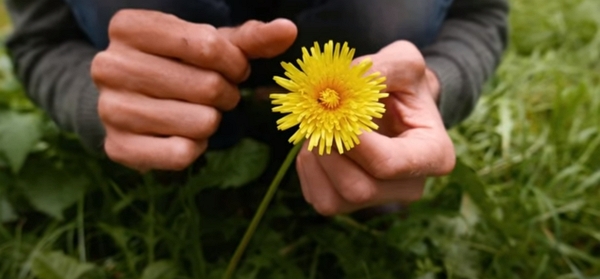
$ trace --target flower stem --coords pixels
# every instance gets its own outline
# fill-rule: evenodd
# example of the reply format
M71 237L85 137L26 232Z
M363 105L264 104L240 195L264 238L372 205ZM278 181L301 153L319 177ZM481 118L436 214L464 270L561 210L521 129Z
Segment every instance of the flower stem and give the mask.
M289 152L283 163L280 167L276 175L272 181L267 191L260 204L258 209L244 235L228 265L226 272L222 278L225 279L230 279L233 275L240 260L247 246L260 222L281 181L298 153L304 142L300 142L293 147Z

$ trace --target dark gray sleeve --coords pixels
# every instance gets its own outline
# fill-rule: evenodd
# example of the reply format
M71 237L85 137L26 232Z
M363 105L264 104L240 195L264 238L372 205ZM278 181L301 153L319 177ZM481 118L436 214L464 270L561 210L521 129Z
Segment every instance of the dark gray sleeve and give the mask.
M92 150L101 150L104 132L97 113L97 106L98 92L91 79L90 70L90 64L97 51L91 44L79 28L68 7L62 0L7 0L6 4L14 26L14 31L7 41L7 48L15 66L16 74L23 84L29 97L40 107L63 129L78 134L86 147Z
M436 42L423 51L428 67L436 74L441 84L441 93L439 101L439 106L446 128L458 123L467 117L473 109L481 93L483 84L493 73L499 63L507 42L507 28L508 0L455 0Z

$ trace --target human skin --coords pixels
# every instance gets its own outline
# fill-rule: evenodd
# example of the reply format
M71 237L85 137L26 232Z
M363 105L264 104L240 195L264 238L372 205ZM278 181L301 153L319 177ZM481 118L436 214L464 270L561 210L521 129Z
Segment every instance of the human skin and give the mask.
M296 39L297 29L291 21L281 19L266 23L251 20L236 28L223 28L217 29L210 25L189 23L168 14L144 10L122 10L111 19L109 30L110 44L106 50L95 56L91 68L92 77L99 91L98 112L106 131L104 149L109 158L126 166L142 171L155 169L174 170L184 169L193 162L206 150L209 137L218 129L222 112L233 109L240 100L237 84L248 78L250 71L248 60L252 58L270 58L284 52Z
M444 126L436 104L440 92L440 85L434 73L427 69L423 56L414 45L406 41L396 41L374 54L357 58L355 62L369 57L373 62L372 71L377 71L387 78L385 91L390 93L389 97L383 100L386 106L386 114L377 122L380 128L377 132L364 133L359 138L361 143L351 150L341 155L335 152L329 155L319 156L316 151L310 152L305 146L299 154L296 165L305 199L322 215L332 215L351 212L364 208L396 202L407 203L418 200L422 195L426 177L448 174L455 166L455 155L453 145Z
M206 150L208 138L216 131L223 111L233 109L241 99L237 85L250 75L249 59L274 57L289 48L296 38L297 29L291 21L280 19L267 23L250 21L238 27L217 29L209 25L190 23L160 12L136 10L123 10L112 19L109 30L110 44L107 50L98 54L92 64L92 77L100 93L98 109L101 120L106 130L105 151L112 160L140 171L156 169L179 170L186 168ZM427 69L422 55L414 45L405 41L398 41L371 55L357 58L356 62L368 57L373 61L372 71L378 71L387 78L386 84L390 97L383 100L386 106L386 114L377 122L380 126L379 131L360 135L361 144L343 155L335 154L320 156L303 148L297 158L297 167L304 197L320 214L331 215L350 212L363 208L393 202L411 202L421 197L426 176L446 174L452 170L455 158L453 146L447 134L436 104L440 87L434 74Z

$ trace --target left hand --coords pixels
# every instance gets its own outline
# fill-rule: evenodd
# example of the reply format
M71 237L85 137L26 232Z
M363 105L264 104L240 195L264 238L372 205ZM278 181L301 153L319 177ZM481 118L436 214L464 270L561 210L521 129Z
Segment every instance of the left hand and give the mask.
M298 156L296 165L305 199L322 215L332 215L352 212L364 208L396 202L406 203L418 200L422 195L426 177L448 174L454 167L455 161L454 148L444 126L436 104L440 86L436 76L426 66L423 56L413 44L405 41L398 41L387 46L375 54L357 58L355 62L370 57L373 62L372 71L378 71L387 78L386 83L390 97L381 100L386 104L386 114L376 122L380 127L377 132L363 133L360 137L360 144L343 155L333 151L330 155L321 156L315 151L311 152L307 150L307 141Z

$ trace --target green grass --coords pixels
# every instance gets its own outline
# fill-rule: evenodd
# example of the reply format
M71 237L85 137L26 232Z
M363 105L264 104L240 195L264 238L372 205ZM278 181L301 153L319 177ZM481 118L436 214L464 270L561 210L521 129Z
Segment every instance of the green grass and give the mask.
M471 117L451 132L460 162L451 176L429 180L425 199L412 206L406 217L386 216L367 222L359 222L348 217L325 218L317 216L302 200L296 184L288 183L280 190L252 241L237 273L237 278L409 278L563 279L600 278L600 5L597 0L513 0L511 20L511 44L503 62ZM0 155L0 209L0 278L99 278L220 278L273 173L271 166L262 177L243 187L263 169L269 157L265 146L254 141L245 141L243 146L225 153L211 153L201 173L167 174L139 177L108 162L85 154L72 136L60 132L25 99L3 63L0 86ZM263 164L243 164L238 157Z

